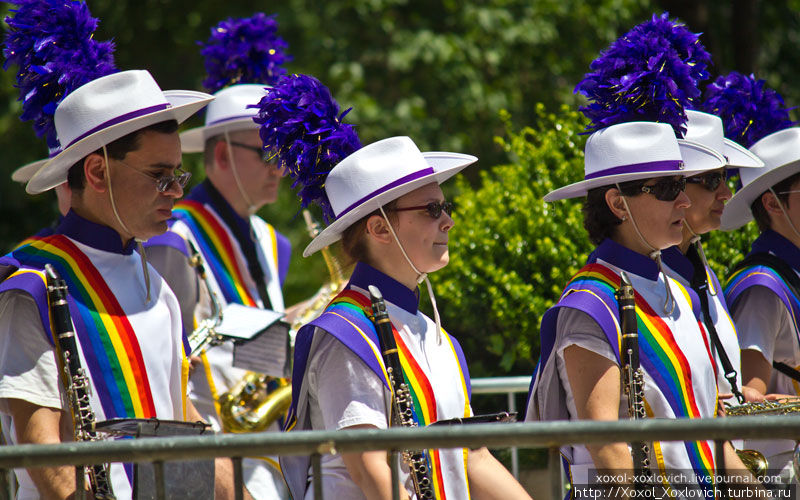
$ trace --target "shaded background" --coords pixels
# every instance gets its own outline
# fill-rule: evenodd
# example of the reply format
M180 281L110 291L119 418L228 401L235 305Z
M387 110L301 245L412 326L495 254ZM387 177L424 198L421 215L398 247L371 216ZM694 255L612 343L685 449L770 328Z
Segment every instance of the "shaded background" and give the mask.
M450 196L482 189L483 184L508 170L491 168L498 164L520 164L524 151L532 150L532 167L557 163L568 156L575 178L579 177L583 136L578 135L580 117L567 114L581 103L572 90L599 51L631 27L664 10L685 21L691 30L703 33L701 40L714 57L713 77L734 70L755 74L783 93L789 105L800 101L799 76L800 0L661 0L489 0L481 1L353 0L349 1L289 0L262 3L212 0L89 0L89 8L101 22L95 37L116 41L116 64L119 69L149 69L163 88L200 88L204 74L197 41L207 39L211 27L227 16L250 16L255 8L277 15L280 36L287 40L293 61L286 65L289 72L313 74L329 87L343 108L354 107L347 120L356 125L363 144L392 135L410 135L423 150L445 149L470 153L482 158L478 166L465 171L465 180L447 187ZM538 356L538 318L515 306L498 312L505 302L495 302L481 286L460 286L457 277L437 274L433 283L442 284L444 324L463 341L474 376L529 374ZM285 292L289 304L310 295L328 278L321 257L303 260L299 255L309 239L295 199L286 182L279 202L263 209L261 215L290 237L296 249ZM0 75L0 178L6 179L16 167L45 155L44 141L35 137L31 126L17 120L20 109L13 83L13 67ZM53 195L27 196L22 186L0 181L0 249L5 250L53 220L56 209ZM580 263L585 244L570 245L570 229L549 226L543 240L538 223L514 228L505 223L492 239L534 241L540 244L529 251L558 257L553 261L535 258L531 261L540 267L558 265L562 248L569 252L571 264ZM514 279L528 284L516 302L550 301L563 282L556 278L501 267L489 273L496 283ZM507 321L494 327L505 331L486 350L481 325L463 311L477 311L476 304L486 304ZM527 202L515 201L513 181L484 202L505 210L491 213L499 217L528 209ZM552 136L522 127L536 123L559 130L564 116L572 136ZM469 222L457 223L453 240L466 242L466 248L453 248L454 252L470 252ZM184 157L195 173L193 184L202 179L197 155ZM515 336L526 338L523 348L506 342ZM575 149L568 155L554 154L553 146ZM525 149L546 135L549 143ZM546 208L539 207L539 217L551 217ZM451 266L460 273L476 268ZM201 123L199 116L186 124L190 127ZM548 155L545 164L535 155ZM494 224L490 216L480 224ZM2 3L3 17L10 5ZM476 207L476 215L487 211Z

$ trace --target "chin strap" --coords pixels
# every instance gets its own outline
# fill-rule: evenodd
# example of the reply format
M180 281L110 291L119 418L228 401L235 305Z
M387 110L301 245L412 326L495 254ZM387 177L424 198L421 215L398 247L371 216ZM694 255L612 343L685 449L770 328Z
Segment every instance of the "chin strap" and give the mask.
M382 206L380 208L381 213L402 253L408 263L417 276L416 280L418 285L425 282L431 304L433 308L434 315L434 319L436 327L437 342L440 346L442 341L441 332L441 322L432 285L428 277L427 273L420 272L414 265L401 244Z
M232 152L232 147L228 131L224 130L224 135L226 143L226 150L236 184L240 194L247 205L247 210L249 215L253 215L257 210L257 208L245 191L239 176ZM255 241L255 235L251 228L251 238Z
M769 190L775 197L778 202L785 219L788 223L791 229L794 233L799 242L800 240L800 233L795 226L789 217L783 205L778 196L774 191L772 187L770 187Z
M151 291L149 271L145 250L143 246L143 240L134 236L137 246L137 250L140 256L141 263L145 282L146 299L145 303L148 304L151 300ZM108 180L109 197L113 212L119 224L126 233L133 235L121 218L117 209L113 193L110 169L106 147L102 146Z
M665 287L666 297L664 305L664 312L670 317L674 311L675 303L669 284L668 278L663 270L661 255L661 250L657 249L646 240L639 229L632 212L629 207L625 196L621 194L621 189L617 183L616 187L620 191L620 195L633 227L640 240L650 249L649 258L653 259L657 265L659 273L663 278Z
M684 225L693 237L690 240L690 245L694 245L700 257L704 267L704 270L710 267L704 252L701 241L701 237L692 229L688 221L684 220ZM708 293L713 296L717 296L717 291L709 286L708 289Z

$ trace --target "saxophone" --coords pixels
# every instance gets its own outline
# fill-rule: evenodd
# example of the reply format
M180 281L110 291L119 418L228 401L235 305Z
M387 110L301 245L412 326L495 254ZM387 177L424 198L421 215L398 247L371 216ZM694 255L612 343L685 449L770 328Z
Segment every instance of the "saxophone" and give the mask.
M187 238L186 241L191 253L189 263L196 271L198 276L209 296L211 311L209 317L201 320L193 331L188 337L188 342L192 351L187 355L193 356L200 352L208 346L212 346L217 345L222 342L222 338L217 334L216 329L221 323L223 318L222 309L215 291L211 288L203 259L199 252L191 240Z
M379 339L380 347L392 391L391 425L407 427L418 427L413 418L413 404L408 386L405 382L396 343L384 300L377 287L370 285L369 290L375 324ZM430 476L430 467L424 450L404 450L401 457L408 465L417 500L435 499L435 494Z
M622 382L625 393L628 397L628 409L629 417L634 420L646 418L644 399L644 389L643 372L639 362L638 328L635 309L635 293L627 274L622 271L620 287L615 293L619 308L620 326L622 337ZM633 461L634 472L637 479L634 484L640 484L639 479L645 478L649 471L649 445L643 442L630 442Z
M219 397L219 408L220 419L226 432L242 433L263 431L284 415L291 404L291 382L287 379L279 379L255 372L248 371L240 381L227 392ZM321 251L331 278L309 301L309 305L292 320L292 339L301 326L311 321L323 311L330 301L344 286L346 282L342 267L329 248L325 247ZM304 209L303 214L309 234L313 239L320 231L319 226L308 211Z
M67 283L59 278L51 264L45 264L48 302L51 312L53 334L55 338L62 383L68 396L73 424L74 437L76 441L84 441L99 440L94 430L95 416L90 405L90 381L81 364L67 299ZM99 500L112 500L116 498L113 493L109 478L108 463L84 467L94 499Z

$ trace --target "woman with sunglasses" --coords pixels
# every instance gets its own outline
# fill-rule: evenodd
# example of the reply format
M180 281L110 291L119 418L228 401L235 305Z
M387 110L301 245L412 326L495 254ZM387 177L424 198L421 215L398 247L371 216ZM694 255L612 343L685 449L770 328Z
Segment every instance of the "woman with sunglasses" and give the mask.
M757 391L742 385L739 343L735 327L728 311L719 281L706 260L701 241L700 235L719 229L725 203L731 198L732 194L726 182L726 168L758 168L763 166L763 162L745 148L724 136L722 120L718 116L693 110L687 110L687 129L684 138L700 143L724 156L726 163L724 167L688 177L685 191L691 203L685 212L682 242L662 252L666 274L686 287L690 287L698 294L701 315L717 365L717 381L721 400L734 396L739 404L759 399Z
M475 161L475 157L454 153L421 153L408 137L393 137L365 146L338 163L325 178L324 190L336 219L305 248L305 257L341 239L343 251L356 263L347 287L333 299L321 316L299 330L295 346L292 407L288 429L338 430L343 429L385 429L390 423L391 396L371 318L369 286L376 286L384 296L415 411L414 425L424 426L439 420L471 416L467 365L457 341L441 328L427 274L445 266L449 260L448 233L453 226L452 204L445 200L439 184ZM425 451L429 479L436 498L529 498L522 487L484 447L477 450L447 449ZM391 474L385 450L327 455L322 458L322 487L327 498L392 498ZM294 498L314 498L308 457L281 457L282 468ZM419 284L426 281L435 313L434 321L418 311ZM406 463L401 464L401 498L410 498L414 490Z
M723 167L724 158L700 144L676 139L671 125L652 122L631 122L609 126L590 135L585 146L585 180L550 192L545 201L587 196L583 206L584 225L596 247L585 266L571 279L558 303L543 316L541 331L541 360L534 377L526 415L526 420L615 420L628 417L626 388L621 386L621 365L619 311L614 292L620 287L621 273L626 272L635 291L641 366L643 370L643 396L650 418L696 418L716 416L717 397L715 367L703 332L693 312L690 291L662 271L660 252L682 241L683 226L690 203L684 191L686 175ZM715 475L717 459L713 441L648 443L649 471L660 473L679 497L686 488L701 489L713 495L706 480ZM621 473L612 479L630 483L633 466L632 453L627 443L563 446L561 451L569 466L574 488L586 487L600 479L589 471L610 470ZM744 468L728 444L723 458L728 469Z

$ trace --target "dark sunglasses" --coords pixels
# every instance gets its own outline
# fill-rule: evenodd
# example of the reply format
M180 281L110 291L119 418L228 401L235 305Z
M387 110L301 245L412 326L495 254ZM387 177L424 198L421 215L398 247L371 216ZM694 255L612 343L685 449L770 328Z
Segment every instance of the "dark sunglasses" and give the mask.
M652 185L642 185L640 190L645 193L652 194L657 200L664 201L674 201L685 188L686 184L686 178L682 177L675 179L670 177L661 179Z
M427 211L427 214L434 219L439 219L444 211L450 217L454 208L453 202L446 201L444 202L431 202L426 205L398 208L394 208L393 211L409 211L422 210Z
M709 191L715 191L726 178L726 172L724 171L718 171L710 172L695 176L686 179L686 183L699 184Z
M231 140L230 145L252 151L261 156L263 161L269 163L271 156L267 151L264 151L262 147L258 146L254 146L232 141Z

